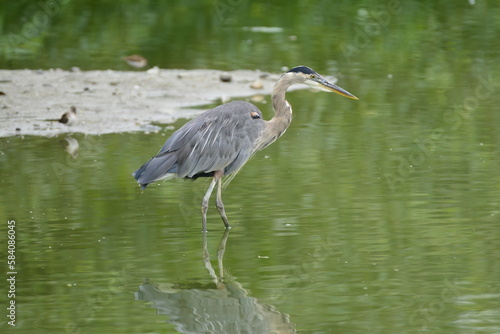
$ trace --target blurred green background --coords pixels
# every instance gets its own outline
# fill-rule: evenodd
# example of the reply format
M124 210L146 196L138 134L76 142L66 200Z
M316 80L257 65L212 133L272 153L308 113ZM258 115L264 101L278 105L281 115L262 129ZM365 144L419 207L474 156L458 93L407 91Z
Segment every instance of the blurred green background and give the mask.
M319 69L344 69L350 61L349 68L360 63L369 68L382 66L391 72L411 62L416 73L437 75L440 65L454 68L473 65L494 55L499 31L498 3L491 1L478 1L473 5L468 1L359 1L354 4L350 1L247 1L243 0L149 1L94 1L47 0L38 2L26 1L4 1L0 18L0 32L2 47L1 68L69 68L77 66L84 70L109 69L127 69L120 57L138 53L146 57L151 65L163 68L217 68L227 70L245 68L277 71L282 65L309 64ZM272 27L279 28L277 33L255 32L251 27Z
M36 69L131 70L121 57L138 53L148 58L149 67L195 69L257 69L279 73L283 66L309 65L321 74L338 76L339 84L361 99L354 101L324 93L297 91L286 95L294 110L294 120L284 137L253 158L225 190L226 211L234 226L228 238L225 259L227 291L238 290L257 299L236 298L232 307L242 309L239 324L258 319L243 306L254 302L264 320L270 313L286 315L299 333L498 333L500 329L500 173L499 47L500 3L493 1L257 1L239 0L203 1L3 1L0 16L0 69ZM7 235L7 219L17 220L18 298L18 328L11 328L2 320L2 327L17 333L178 333L183 319L163 304L133 300L145 278L160 286L162 291L211 291L216 288L203 264L199 206L208 181L168 181L141 193L130 174L158 150L173 130L165 127L157 134L133 133L98 136L70 135L79 142L79 150L71 155L64 150L65 134L54 138L20 137L0 138L0 234ZM213 263L223 227L214 206L210 206L208 243ZM257 104L268 120L272 115L270 103ZM219 306L228 299L214 293L211 302ZM222 332L199 320L206 333ZM199 299L198 307L207 319L211 317ZM2 285L1 306L8 302ZM175 130L186 122L182 119L174 124Z

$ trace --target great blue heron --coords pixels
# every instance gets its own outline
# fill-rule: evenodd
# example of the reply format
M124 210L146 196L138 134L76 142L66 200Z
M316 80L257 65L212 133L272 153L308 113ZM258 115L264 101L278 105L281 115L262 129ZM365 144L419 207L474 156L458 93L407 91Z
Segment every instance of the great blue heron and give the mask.
M217 191L216 206L226 228L230 228L222 200L222 177L238 172L254 153L263 149L275 141L286 131L292 120L292 109L290 105L285 99L285 92L291 85L301 83L326 91L334 92L352 99L358 99L354 95L339 87L329 82L309 67L303 66L298 66L283 74L274 86L272 93L272 100L275 116L269 121L263 120L261 111L253 104L242 101L236 101L224 104L205 112L188 122L169 137L159 152L132 174L144 190L149 183L172 177L194 179L201 177L214 177L202 201L201 209L202 213L202 230L206 233L206 216L209 199L216 184L218 185Z

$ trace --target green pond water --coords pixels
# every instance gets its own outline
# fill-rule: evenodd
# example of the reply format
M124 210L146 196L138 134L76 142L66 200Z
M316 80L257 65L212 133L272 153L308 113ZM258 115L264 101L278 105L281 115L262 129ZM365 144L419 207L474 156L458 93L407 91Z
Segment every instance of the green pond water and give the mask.
M171 180L151 185L142 193L130 174L159 150L166 138L188 120L182 120L155 133L127 133L98 136L67 134L49 138L23 136L0 138L0 256L5 277L0 293L2 332L18 333L500 333L500 136L499 61L500 5L492 1L295 1L122 1L74 1L11 2L3 4L0 36L3 46L0 63L1 69L34 68L128 69L119 57L137 52L147 57L151 66L174 68L257 69L279 73L282 66L308 65L323 74L338 76L338 84L360 98L358 102L332 94L302 90L286 94L295 114L292 124L281 139L252 158L222 194L232 228L227 235L212 200L208 214L208 235L201 234L200 202L211 180ZM15 267L8 267L8 231L15 231ZM269 97L257 104L267 119L273 116ZM9 304L15 300L15 327L9 325ZM38 22L38 30L29 31L26 24ZM78 142L78 149L69 153L66 146Z

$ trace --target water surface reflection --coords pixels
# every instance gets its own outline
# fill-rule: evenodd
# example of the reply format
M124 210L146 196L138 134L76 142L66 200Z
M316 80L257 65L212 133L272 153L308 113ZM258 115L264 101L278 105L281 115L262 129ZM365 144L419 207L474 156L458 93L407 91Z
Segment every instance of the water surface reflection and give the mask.
M174 325L179 333L278 333L283 334L296 333L294 326L290 321L289 316L278 311L272 306L261 303L256 298L250 297L249 292L230 275L229 271L224 270L223 261L229 230L225 230L218 249L217 259L219 274L213 269L207 245L207 234L203 233L203 261L213 282L209 284L163 284L159 286L151 283L147 280L139 287L139 291L135 293L135 300L151 302L151 307L157 309L157 314L168 316L168 322Z

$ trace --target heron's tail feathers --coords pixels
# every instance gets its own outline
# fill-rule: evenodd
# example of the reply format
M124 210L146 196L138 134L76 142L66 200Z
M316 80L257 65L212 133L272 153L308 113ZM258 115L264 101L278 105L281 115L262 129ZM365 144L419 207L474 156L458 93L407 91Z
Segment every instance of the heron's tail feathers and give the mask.
M146 188L148 184L159 180L167 178L173 174L177 173L177 164L175 154L160 154L152 158L144 164L137 170L132 174L137 181L141 186L142 190Z

